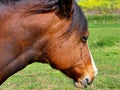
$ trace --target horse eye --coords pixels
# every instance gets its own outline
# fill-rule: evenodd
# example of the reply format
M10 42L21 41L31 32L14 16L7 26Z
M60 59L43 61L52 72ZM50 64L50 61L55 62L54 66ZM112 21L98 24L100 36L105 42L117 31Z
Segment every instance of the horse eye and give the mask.
M88 38L88 36L84 36L81 38L82 42L86 42Z

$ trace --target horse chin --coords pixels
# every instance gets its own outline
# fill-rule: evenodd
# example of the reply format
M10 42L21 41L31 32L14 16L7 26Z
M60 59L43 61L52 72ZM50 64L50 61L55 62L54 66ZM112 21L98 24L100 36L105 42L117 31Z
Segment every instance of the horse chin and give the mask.
M80 82L74 82L75 86L78 88L82 88L82 89L87 87L87 85L84 85Z

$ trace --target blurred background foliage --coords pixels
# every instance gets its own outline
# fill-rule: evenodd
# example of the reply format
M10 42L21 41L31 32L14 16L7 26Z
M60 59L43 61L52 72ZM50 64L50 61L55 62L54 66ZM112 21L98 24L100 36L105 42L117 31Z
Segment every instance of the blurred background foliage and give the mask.
M80 7L84 9L84 11L86 11L92 14L104 14L108 13L113 14L113 13L120 14L120 0L78 0L78 3Z
M85 14L90 25L91 24L118 24L119 26L120 22L120 0L77 0L78 5L81 7Z

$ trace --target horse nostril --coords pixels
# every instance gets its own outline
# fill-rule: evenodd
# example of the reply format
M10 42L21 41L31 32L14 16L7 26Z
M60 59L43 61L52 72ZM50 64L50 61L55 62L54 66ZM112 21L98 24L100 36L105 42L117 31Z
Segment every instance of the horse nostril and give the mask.
M89 83L89 78L84 79L86 80L87 84Z
M88 85L90 85L92 82L90 78L87 78L85 79Z

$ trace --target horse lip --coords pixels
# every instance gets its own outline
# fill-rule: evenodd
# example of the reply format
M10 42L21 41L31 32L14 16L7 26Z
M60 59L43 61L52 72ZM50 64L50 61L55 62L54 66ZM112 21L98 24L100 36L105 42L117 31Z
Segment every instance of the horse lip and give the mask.
M87 83L85 84L79 81L78 82L74 82L75 86L79 88L87 88L88 84Z

